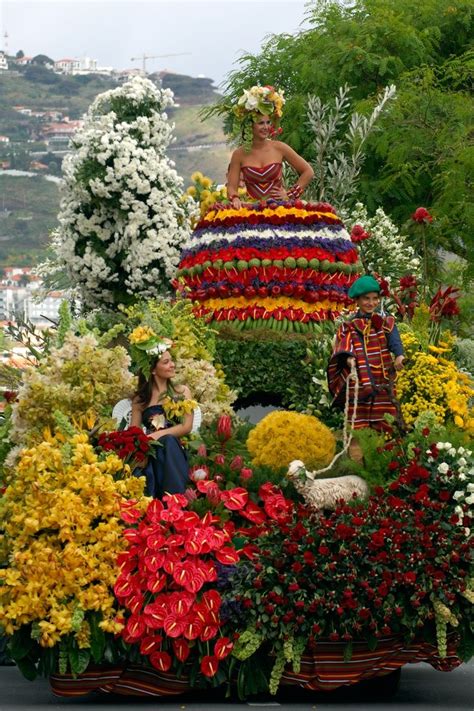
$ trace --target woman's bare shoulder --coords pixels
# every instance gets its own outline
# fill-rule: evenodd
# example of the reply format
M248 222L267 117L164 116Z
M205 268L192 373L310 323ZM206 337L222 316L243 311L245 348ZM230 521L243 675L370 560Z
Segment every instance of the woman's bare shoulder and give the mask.
M243 147L238 147L232 152L231 159L231 163L234 162L238 162L240 163L244 154L244 152Z

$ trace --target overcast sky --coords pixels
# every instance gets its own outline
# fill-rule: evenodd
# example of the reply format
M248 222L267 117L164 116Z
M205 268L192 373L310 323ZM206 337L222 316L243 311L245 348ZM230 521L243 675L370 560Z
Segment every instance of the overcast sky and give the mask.
M0 30L3 50L5 41L4 33L8 31L8 52L15 53L21 49L28 56L44 53L54 59L90 57L98 60L99 65L124 69L142 64L130 60L143 54L157 55L183 53L188 55L148 60L147 71L166 69L193 76L203 75L213 78L218 85L232 68L243 51L258 52L264 38L270 34L295 33L304 21L306 2L302 0L8 0L0 0Z

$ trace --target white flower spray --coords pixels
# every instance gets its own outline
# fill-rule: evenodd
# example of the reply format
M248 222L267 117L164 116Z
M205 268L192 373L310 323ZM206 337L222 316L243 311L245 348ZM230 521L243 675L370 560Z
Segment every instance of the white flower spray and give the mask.
M165 109L174 105L172 91L159 89L150 80L137 77L122 86L99 95L89 108L83 128L75 136L71 143L72 149L63 162L64 182L58 229L53 237L54 261L48 268L66 270L71 286L77 287L85 307L111 307L145 297L153 297L167 292L177 267L182 246L190 234L190 219L196 209L191 198L183 197L183 183L165 152L172 139L173 126L168 122Z

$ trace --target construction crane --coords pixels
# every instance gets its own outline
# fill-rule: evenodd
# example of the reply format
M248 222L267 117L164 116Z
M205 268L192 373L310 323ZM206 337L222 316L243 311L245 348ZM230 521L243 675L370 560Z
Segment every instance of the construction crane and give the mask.
M132 57L130 61L142 61L142 65L143 71L146 75L146 62L148 59L152 59L168 57L181 56L189 55L192 53L187 52L185 53L177 53L158 55L148 55L144 54L137 57Z

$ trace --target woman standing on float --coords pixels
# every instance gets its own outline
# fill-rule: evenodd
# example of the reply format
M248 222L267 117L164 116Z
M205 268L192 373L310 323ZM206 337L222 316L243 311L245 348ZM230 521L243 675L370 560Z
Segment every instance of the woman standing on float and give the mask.
M330 204L308 202L299 199L314 175L311 166L285 143L274 139L284 102L283 94L272 87L254 86L244 92L236 105L223 107L230 136L241 145L233 152L227 178L227 201L207 206L182 250L177 286L194 302L194 313L217 326L245 329L262 328L288 332L303 333L317 330L318 321L337 318L350 302L347 291L361 269L356 248L335 209ZM296 183L288 189L283 186L282 176L284 160L299 175ZM244 179L247 195L239 199L240 176Z
M245 93L237 108L236 117L240 119L243 144L233 152L229 168L227 188L228 198L233 208L240 209L242 203L238 195L238 187L241 174L249 196L252 200L269 201L285 201L299 198L315 173L311 166L289 146L281 141L273 140L284 100L283 96L270 87L254 87ZM299 175L298 181L288 190L284 188L282 178L282 164L285 160ZM261 93L259 97L255 89ZM256 105L255 109L249 108Z

